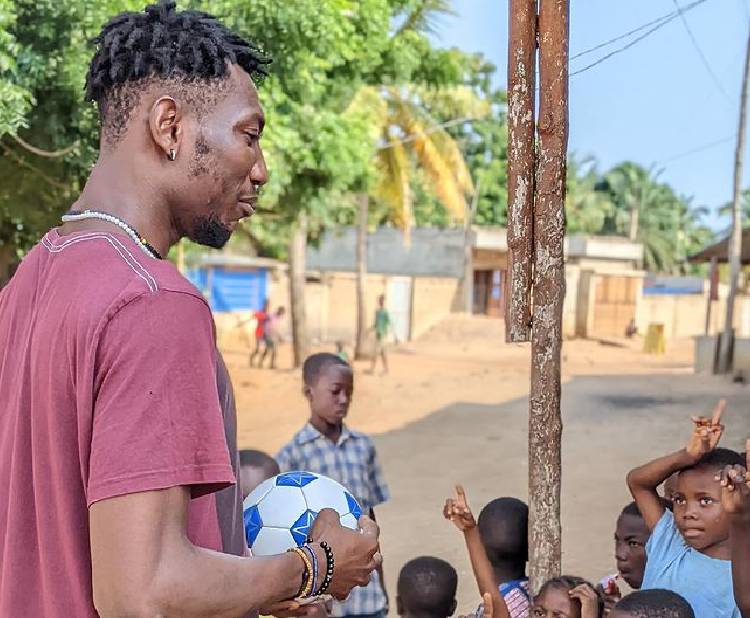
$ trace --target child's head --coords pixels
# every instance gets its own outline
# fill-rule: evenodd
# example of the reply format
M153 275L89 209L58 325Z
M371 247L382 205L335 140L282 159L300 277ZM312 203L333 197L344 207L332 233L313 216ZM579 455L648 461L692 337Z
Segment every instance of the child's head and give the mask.
M330 426L340 426L347 414L351 401L353 390L353 373L350 365L337 355L328 353L320 353L312 355L306 359L303 367L304 393L310 405L312 419Z
M399 575L397 585L397 611L399 616L408 616L412 618L445 618L452 616L456 609L457 573L451 565L443 560L433 557L419 557L407 563L402 569Z
M646 555L645 546L650 536L650 531L635 502L630 502L622 511L617 521L615 535L615 557L619 574L632 589L641 589L646 563ZM672 506L670 501L662 499L663 506L671 510Z
M280 471L278 464L272 457L260 450L240 450L240 483L243 499L265 480L277 475Z
M722 508L720 494L721 486L714 478L727 465L745 465L740 454L732 450L724 448L716 448L700 459L695 465L680 472L673 495L673 507L676 524L687 544L699 551L703 552L729 539L729 520Z
M480 513L477 523L482 541L489 560L494 569L500 568L515 567L525 572L525 567L528 557L528 507L524 502L515 498L504 497L493 500L484 507Z
M610 615L610 618L696 618L693 609L683 597L671 591L662 589L649 589L635 592L625 597L618 602Z
M283 306L279 306L276 311L276 315L279 317L282 317L286 312L285 307Z
M336 350L339 354L340 353L344 351L344 342L339 340L340 341L336 341Z
M378 296L378 305L381 309L385 307L385 299L386 301L385 295L382 294Z
M544 583L533 602L531 616L535 618L581 618L581 602L577 599L571 597L570 593L579 586L588 585L593 591L593 586L583 578L563 575L563 576L553 578ZM599 601L598 616L602 615L603 603L600 597Z

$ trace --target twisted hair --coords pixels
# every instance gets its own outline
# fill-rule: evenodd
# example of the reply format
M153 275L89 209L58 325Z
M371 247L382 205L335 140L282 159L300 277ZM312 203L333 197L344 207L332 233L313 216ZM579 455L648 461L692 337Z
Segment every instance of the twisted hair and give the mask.
M694 611L688 602L682 597L674 592L662 589L649 589L636 591L621 599L617 604L615 608L638 618L695 618Z
M147 5L143 12L125 12L113 17L91 41L96 47L86 78L85 99L97 103L105 136L111 141L117 141L125 132L130 115L140 99L140 94L156 79L167 81L198 114L227 90L220 85L228 79L228 65L235 64L242 68L256 81L267 75L266 65L271 62L257 47L231 31L214 17L204 12L191 10L177 11L174 0L161 0L158 4ZM211 80L211 88L205 88L207 80Z

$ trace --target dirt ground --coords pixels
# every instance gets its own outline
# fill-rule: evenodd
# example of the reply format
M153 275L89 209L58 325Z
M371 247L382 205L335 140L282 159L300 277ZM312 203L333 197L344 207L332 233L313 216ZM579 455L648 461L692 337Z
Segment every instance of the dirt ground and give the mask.
M356 365L355 394L348 424L374 435L392 494L391 501L376 511L381 528L388 588L395 593L395 580L402 563L418 555L434 554L450 561L459 571L459 610L471 610L477 595L461 538L441 517L441 505L457 481L465 485L477 513L488 500L505 494L526 498L527 397L529 382L529 344L504 344L502 321L488 318L456 317L441 324L418 341L392 348L390 375L366 375L367 363ZM664 357L642 354L642 340L628 341L566 341L564 348L563 412L564 416L563 491L564 571L596 580L613 571L612 536L616 516L628 498L623 478L629 468L647 459L680 447L689 427L684 423L691 413L707 410L719 395L729 397L728 445L738 447L750 430L747 409L750 399L744 387L719 378L699 378L692 375L692 341L669 342ZM240 446L275 452L307 419L298 371L283 368L291 366L289 348L281 348L279 371L249 369L247 340L230 330L220 340L233 380L238 405Z

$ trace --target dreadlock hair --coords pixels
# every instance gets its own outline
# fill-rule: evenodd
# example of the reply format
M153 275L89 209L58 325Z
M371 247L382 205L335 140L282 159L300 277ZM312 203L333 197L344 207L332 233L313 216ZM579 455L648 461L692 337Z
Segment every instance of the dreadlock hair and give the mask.
M662 589L648 589L634 592L623 598L616 604L615 609L628 614L634 618L696 618L693 609L683 597L671 591Z
M112 18L90 42L97 47L86 76L85 99L98 105L103 134L109 143L116 143L125 133L129 118L141 95L156 79L166 82L170 90L199 115L228 91L228 64L235 64L245 70L251 78L258 80L267 74L265 66L271 62L257 47L231 31L210 14L193 10L177 11L174 0L161 0L158 4L147 5L142 13L124 12Z

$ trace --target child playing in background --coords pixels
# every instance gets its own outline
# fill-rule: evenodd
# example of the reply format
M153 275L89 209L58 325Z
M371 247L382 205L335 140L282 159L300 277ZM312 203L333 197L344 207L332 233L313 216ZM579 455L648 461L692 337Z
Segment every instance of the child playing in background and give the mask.
M715 409L712 418L694 418L694 431L686 448L648 463L630 472L627 478L629 488L647 525L652 532L646 546L647 558L643 588L664 588L681 594L691 605L697 616L739 618L740 614L733 598L732 587L730 531L729 518L722 505L720 487L714 477L727 465L742 464L739 454L728 449L716 448L723 432L720 421L724 406L723 400ZM679 472L673 498L673 513L666 509L657 492L657 487L675 472Z
M373 442L368 436L350 429L344 423L353 395L353 373L351 367L335 354L321 353L307 357L303 367L304 393L310 409L310 420L279 452L276 458L282 471L301 470L316 472L336 480L349 490L359 502L363 513L375 519L374 508L387 500L389 496ZM381 564L367 587L354 589L344 603L334 603L332 616L386 616L388 605L388 597L385 589Z
M248 449L239 451L240 463L239 479L242 492L243 500L259 485L264 481L277 475L280 471L278 464L271 456L261 451Z
M526 572L526 564L528 557L527 537L528 521L528 506L516 498L501 498L491 501L480 513L478 526L468 505L465 492L461 486L456 486L456 498L447 500L444 507L444 516L463 532L475 577L481 594L491 594L496 618L526 618L529 614L530 602Z
M591 584L579 577L573 576L561 576L550 579L543 584L538 595L534 598L530 616L537 618L600 618L603 613L603 603Z
M750 618L750 475L748 471L750 467L750 440L747 440L747 450L744 455L746 465L727 465L718 477L721 487L721 503L730 520L730 529L732 576L735 601L743 618Z
M342 360L347 363L349 363L349 356L345 349L345 345L343 341L336 341L336 355Z
M611 618L695 618L695 613L687 601L679 595L671 591L662 589L650 589L637 591L625 597L615 605L614 611L610 614Z

